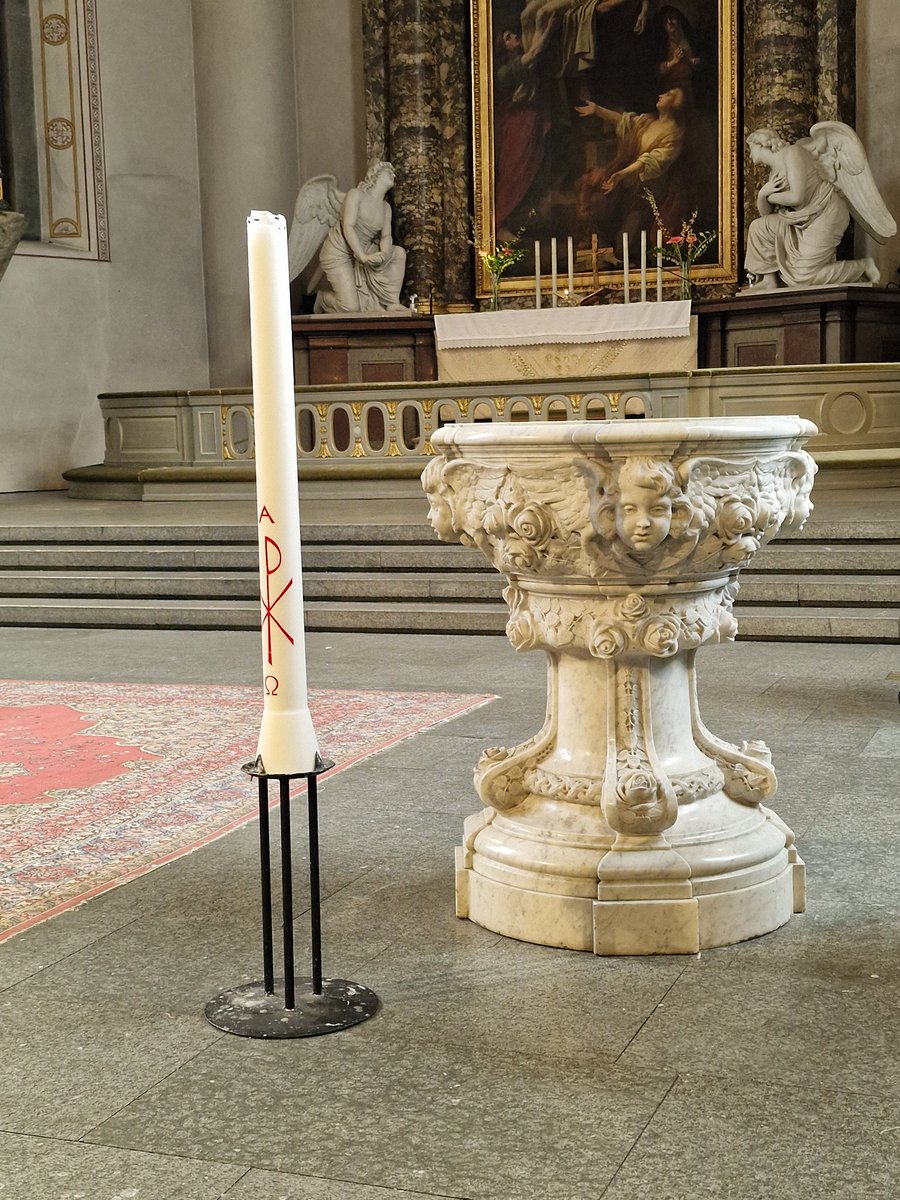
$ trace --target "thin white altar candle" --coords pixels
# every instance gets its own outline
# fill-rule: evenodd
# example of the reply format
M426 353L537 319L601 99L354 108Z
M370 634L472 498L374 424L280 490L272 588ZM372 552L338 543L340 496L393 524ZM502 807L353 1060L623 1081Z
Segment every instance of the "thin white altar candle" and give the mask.
M640 298L641 302L646 302L647 294L647 234L646 230L641 230L640 247Z
M568 281L568 293L570 298L574 296L574 254L573 237L569 236L567 240Z
M629 258L629 251L628 236L627 232L623 232L622 236L623 278L624 282L623 293L624 304L630 302Z
M261 769L268 775L302 774L314 771L318 746L308 705L304 633L293 360L286 222L284 217L254 210L247 221L257 507L261 596L261 617L264 708L258 746Z
M658 227L656 240L657 252L656 279L657 301L662 301L663 295L663 270L662 247L663 242L662 233L662 229Z
M557 307L557 278L558 274L557 251L557 240L554 236L551 240L551 305L553 308Z
M539 240L535 240L534 246L535 266L535 309L540 309L542 298L541 294L542 288L541 261L541 249Z

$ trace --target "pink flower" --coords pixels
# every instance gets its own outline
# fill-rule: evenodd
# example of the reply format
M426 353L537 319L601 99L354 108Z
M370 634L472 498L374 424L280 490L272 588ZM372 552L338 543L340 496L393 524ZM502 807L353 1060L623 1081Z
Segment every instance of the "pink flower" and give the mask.
M667 239L667 245L674 245L681 244L685 239L680 235L676 235Z

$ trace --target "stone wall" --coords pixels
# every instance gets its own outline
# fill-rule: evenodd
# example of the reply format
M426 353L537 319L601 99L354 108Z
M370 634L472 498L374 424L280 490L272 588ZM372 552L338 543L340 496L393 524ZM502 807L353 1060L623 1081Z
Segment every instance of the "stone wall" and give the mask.
M890 211L900 223L900 84L897 79L900 60L900 26L897 0L857 0L857 50L859 66L857 74L857 129L866 147L878 187ZM858 230L856 255L873 255L882 272L882 283L900 283L900 233L882 247Z
M62 472L69 467L98 461L103 453L103 428L97 403L98 392L134 387L209 386L201 244L190 0L141 0L140 4L100 0L97 13L101 40L102 87L111 262L16 254L0 285L0 492L62 488Z

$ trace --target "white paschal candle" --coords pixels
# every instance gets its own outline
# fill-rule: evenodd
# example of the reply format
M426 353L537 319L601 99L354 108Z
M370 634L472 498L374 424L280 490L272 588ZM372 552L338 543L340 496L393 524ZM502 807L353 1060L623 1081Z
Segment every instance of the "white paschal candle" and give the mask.
M557 240L554 236L551 240L551 307L557 307L558 266L557 259Z
M623 263L623 299L624 303L630 303L630 282L629 275L630 269L628 232L622 233Z
M247 221L256 477L261 599L264 708L258 746L262 769L268 775L305 774L315 769L318 746L308 705L304 631L293 359L286 218L254 210Z
M540 241L536 240L534 244L535 264L535 309L541 309L542 276L541 271L541 252Z
M645 302L647 297L647 234L646 230L641 230L640 241L640 298L641 302Z
M567 254L568 276L568 289L570 298L574 297L574 254L573 237L569 236L567 240Z

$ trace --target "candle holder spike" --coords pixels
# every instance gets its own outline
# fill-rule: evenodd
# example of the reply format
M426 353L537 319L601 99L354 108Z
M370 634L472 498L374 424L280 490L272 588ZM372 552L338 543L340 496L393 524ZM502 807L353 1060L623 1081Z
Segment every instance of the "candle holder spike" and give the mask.
M242 767L242 772L258 779L259 791L260 861L262 925L263 979L223 991L205 1005L205 1018L216 1028L241 1036L265 1039L278 1039L317 1036L354 1026L375 1015L381 1006L378 996L364 985L341 979L323 978L321 939L321 907L318 832L317 778L336 765L316 752L314 770L290 774L267 774L260 756ZM294 976L292 853L290 802L290 782L299 778L306 779L309 829L310 905L312 976ZM268 786L269 779L278 779L280 816L284 978L275 979L273 929Z

